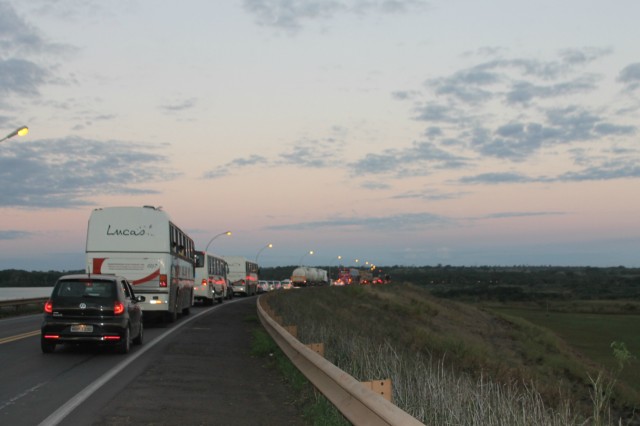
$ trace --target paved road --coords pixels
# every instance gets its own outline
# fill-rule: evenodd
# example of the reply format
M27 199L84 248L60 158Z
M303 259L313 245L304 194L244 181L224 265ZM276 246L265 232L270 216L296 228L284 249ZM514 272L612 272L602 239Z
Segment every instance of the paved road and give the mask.
M192 321L144 357L144 366L130 375L125 372L119 383L101 390L85 404L66 417L61 424L78 426L83 424L96 426L127 425L305 425L293 402L295 395L276 370L268 366L268 360L250 356L251 331L260 326L256 312L256 296L239 301L227 302L215 310Z

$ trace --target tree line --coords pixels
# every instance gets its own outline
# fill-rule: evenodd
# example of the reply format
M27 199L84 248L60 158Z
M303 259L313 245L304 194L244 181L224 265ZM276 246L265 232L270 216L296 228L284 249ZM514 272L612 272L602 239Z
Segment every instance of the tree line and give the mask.
M640 298L640 268L614 267L570 267L548 266L453 266L446 265L428 266L396 266L379 267L374 271L375 275L388 275L393 283L411 283L427 287L433 294L442 297L462 299L513 300L522 300L619 299ZM27 271L14 269L0 270L0 287L39 287L52 286L61 275L72 273L81 273L85 271ZM296 266L261 267L259 274L261 280L282 280L290 277ZM331 278L335 278L338 267L317 266L328 271Z

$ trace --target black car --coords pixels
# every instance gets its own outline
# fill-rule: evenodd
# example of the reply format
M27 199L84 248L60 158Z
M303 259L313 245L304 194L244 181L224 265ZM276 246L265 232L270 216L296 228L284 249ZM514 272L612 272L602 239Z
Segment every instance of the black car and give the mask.
M144 296L136 296L131 285L125 278L112 275L77 274L60 277L54 287L50 298L44 305L44 316L41 328L41 348L43 353L54 352L56 344L67 343L91 343L115 346L119 353L129 353L131 343L142 344L143 338L143 330L142 311L138 303L145 300Z

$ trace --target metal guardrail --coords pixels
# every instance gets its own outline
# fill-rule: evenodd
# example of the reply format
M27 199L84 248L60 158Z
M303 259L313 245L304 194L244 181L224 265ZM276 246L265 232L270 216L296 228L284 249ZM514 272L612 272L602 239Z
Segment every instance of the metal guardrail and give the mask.
M414 426L425 425L401 409L366 387L354 378L334 365L300 342L268 315L259 302L262 297L258 300L257 309L259 318L266 330L291 361L324 396L354 425L373 425Z
M43 303L49 299L46 297L42 298L41 296L37 298L27 298L23 299L5 300L0 300L0 307L17 306L32 304Z

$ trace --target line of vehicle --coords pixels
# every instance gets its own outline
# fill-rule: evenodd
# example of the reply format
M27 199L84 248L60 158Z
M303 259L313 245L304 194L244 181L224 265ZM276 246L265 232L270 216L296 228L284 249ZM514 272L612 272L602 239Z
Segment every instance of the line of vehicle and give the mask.
M3 344L22 339L38 335L40 334L40 330L35 330L33 331L32 331L16 335L3 338L0 338L0 344Z
M173 327L156 338L148 344L144 344L140 350L128 356L126 360L120 363L78 393L58 409L41 422L38 426L53 426L57 425L69 415L73 411L110 380L157 344L174 332L203 315L214 311L229 304L239 302L240 298L238 300L215 306L188 318L185 318Z

